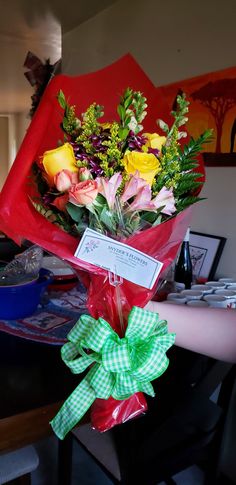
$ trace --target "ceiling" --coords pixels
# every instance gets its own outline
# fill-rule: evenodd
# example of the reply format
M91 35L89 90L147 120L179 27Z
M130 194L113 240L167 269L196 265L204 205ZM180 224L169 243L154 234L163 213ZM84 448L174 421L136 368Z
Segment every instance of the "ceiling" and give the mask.
M26 111L30 109L31 102L30 98L33 93L33 89L23 74L27 70L23 66L28 50L37 55L43 61L49 58L51 63L56 62L61 56L61 34L71 30L91 17L95 15L100 11L108 7L117 0L69 0L68 7L63 0L0 0L0 7L1 11L0 22L0 63L1 67L0 86L0 114L5 114Z

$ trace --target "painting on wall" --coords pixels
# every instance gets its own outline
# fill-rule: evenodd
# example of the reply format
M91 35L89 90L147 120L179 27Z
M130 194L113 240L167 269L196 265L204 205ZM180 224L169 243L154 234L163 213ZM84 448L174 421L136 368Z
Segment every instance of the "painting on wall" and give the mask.
M216 270L224 247L226 242L226 238L219 236L190 231L190 252L192 264L194 279L195 281L204 280L213 280L215 276Z
M212 142L205 145L205 149L203 152L204 161L206 166L236 166L236 67L226 69L199 76L160 87L162 93L166 98L170 108L174 106L175 101L177 94L186 93L187 98L190 102L189 119L186 127L190 135L196 138L208 128L213 128L214 132L214 137Z

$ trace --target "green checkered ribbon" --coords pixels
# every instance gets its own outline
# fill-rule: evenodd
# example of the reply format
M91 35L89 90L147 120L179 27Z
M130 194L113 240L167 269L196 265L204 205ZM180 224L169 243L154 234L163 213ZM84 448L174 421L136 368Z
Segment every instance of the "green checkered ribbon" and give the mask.
M92 404L96 398L108 399L111 395L115 400L123 400L128 398L136 392L143 392L151 396L155 395L151 382L165 372L170 362L165 353L174 344L175 334L168 333L166 320L159 321L158 314L144 310L138 307L133 307L128 318L128 324L124 338L120 338L103 318L96 320L88 315L82 315L68 335L69 342L64 345L61 350L62 359L74 374L81 373L90 366L90 369L85 377L65 402L57 414L50 423L56 435L61 439L77 424Z

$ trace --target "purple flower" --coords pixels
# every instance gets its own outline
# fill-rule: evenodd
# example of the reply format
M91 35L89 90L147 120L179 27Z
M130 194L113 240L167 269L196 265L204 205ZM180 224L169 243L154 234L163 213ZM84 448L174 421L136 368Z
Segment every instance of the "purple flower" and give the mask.
M129 149L132 150L138 151L142 151L142 148L145 144L147 140L148 139L144 137L146 136L140 135L135 135L131 130L130 134L127 139L127 144Z

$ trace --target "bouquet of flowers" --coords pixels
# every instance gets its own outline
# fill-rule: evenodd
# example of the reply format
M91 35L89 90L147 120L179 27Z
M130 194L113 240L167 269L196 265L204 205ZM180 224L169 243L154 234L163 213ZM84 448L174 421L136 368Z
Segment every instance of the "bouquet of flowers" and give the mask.
M89 89L89 83L92 78L94 87L99 76L107 87L115 79L117 88L122 90L116 116L110 108L111 118L104 117L104 109L102 103L94 101L82 106L80 112L77 103L70 103L71 92L66 95L67 82L63 82L63 76L59 76L51 82L35 115L28 134L0 197L1 229L17 241L24 237L69 261L80 270L80 275L88 289L87 305L90 315L83 318L67 338L71 341L62 348L62 357L73 372L81 372L89 365L94 364L81 388L88 403L82 413L74 408L79 399L77 392L70 397L54 420L53 427L62 438L94 401L91 414L93 426L103 431L146 410L146 402L142 392L152 393L148 377L140 376L146 366L149 377L155 378L167 369L168 361L165 352L173 342L173 336L168 337L166 326L163 322L158 325L155 317L137 307L144 307L157 290L158 280L150 287L120 278L116 271L108 271L85 260L76 258L74 254L79 241L87 228L121 242L161 262L161 274L173 260L189 224L190 212L189 207L199 199L198 195L202 182L202 172L198 170L197 156L203 145L212 136L210 131L205 132L196 140L191 139L185 144L181 144L186 134L183 127L187 120L188 103L184 96L177 96L177 108L172 113L172 122L160 120L156 128L154 124L155 111L153 86L130 56L126 56L110 68L94 77L89 75L80 82ZM128 376L124 363L127 353L116 356L115 363L106 348L105 356L100 354L101 346L91 343L91 332L95 328L94 341L100 341L119 338L115 353L120 352L124 342L137 345L137 338L142 345L155 334L155 340L149 353L145 350L141 357L133 350L135 372ZM142 90L131 88L124 85L123 72L129 72L128 82L140 83ZM113 369L104 376L104 369L97 364L107 360L107 368ZM121 373L114 377L117 360L122 361ZM59 146L53 141L60 125L61 131ZM139 322L138 338L133 336L135 322ZM152 369L154 356L159 352L158 366ZM28 142L36 148L29 156ZM103 95L106 102L111 86ZM19 176L12 185L12 175ZM104 390L104 379L110 382ZM35 142L40 133L40 143ZM64 426L72 414L72 420ZM24 155L27 162L24 170ZM59 105L55 106L55 96ZM95 332L99 326L100 334Z
M99 119L104 115L103 107L93 102L79 119L75 113L75 107L68 104L62 91L58 95L58 100L65 113L60 126L64 132L64 143L57 148L45 152L34 165L35 180L40 193L33 203L36 209L45 217L76 237L81 236L87 227L117 239L124 239L139 231L156 226L196 202L199 197L193 194L201 183L197 180L202 174L192 170L197 166L193 159L211 134L207 131L196 140L192 140L181 150L179 140L188 134L178 129L187 122L188 102L183 95L177 97L177 111L171 111L174 119L171 128L163 120L158 120L160 127L166 135L155 133L143 133L142 123L145 117L147 108L146 99L141 93L128 88L124 92L117 109L120 119L109 123L100 123Z

